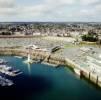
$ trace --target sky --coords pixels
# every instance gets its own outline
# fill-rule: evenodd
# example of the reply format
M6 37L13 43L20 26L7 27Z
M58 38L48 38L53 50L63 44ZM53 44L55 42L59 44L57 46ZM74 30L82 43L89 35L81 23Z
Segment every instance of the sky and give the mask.
M40 22L73 22L73 21L78 22L101 22L101 0L0 0L0 22L21 22L27 22L31 21Z

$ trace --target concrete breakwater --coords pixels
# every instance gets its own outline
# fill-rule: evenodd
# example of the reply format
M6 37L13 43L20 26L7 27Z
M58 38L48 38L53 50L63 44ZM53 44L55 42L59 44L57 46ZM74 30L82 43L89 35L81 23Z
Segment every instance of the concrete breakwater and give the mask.
M77 68L75 69L79 70L81 78L83 76L84 77L96 85L100 87L101 87L101 76L99 76L96 74L92 72L87 69L86 70L86 66L84 67L82 67L74 62L67 58L64 60L66 61L66 65L67 65L74 69Z
M87 70L88 69L81 68L80 70L82 71L82 75L93 83L100 87L101 87L101 76L98 76L98 75Z

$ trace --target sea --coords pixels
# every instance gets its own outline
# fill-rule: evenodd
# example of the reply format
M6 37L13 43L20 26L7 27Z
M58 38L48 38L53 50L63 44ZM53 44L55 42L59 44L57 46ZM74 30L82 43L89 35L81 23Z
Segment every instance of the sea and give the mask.
M14 85L7 87L9 86L0 86L0 100L5 100L3 99L10 100L101 100L101 89L95 85L83 78L81 80L70 68L69 70L68 66L60 66L57 68L55 68L51 66L38 63L28 64L24 63L26 59L19 58L12 56L0 56L0 59L6 59L4 60L8 61L8 65L13 67L15 69L20 69L23 73L17 76L13 77L0 73L1 76L13 81L14 83Z

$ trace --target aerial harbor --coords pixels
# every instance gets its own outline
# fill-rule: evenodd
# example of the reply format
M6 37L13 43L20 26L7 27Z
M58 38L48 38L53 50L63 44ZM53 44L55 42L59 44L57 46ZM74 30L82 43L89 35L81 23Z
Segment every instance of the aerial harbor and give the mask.
M101 0L94 0L90 1L86 0L0 0L0 100L43 100L101 100L101 19L100 15L101 11Z

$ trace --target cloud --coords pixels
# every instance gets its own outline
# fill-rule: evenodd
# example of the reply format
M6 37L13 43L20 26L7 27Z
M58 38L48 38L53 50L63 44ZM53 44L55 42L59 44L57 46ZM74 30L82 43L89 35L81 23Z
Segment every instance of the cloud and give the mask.
M101 11L101 4L99 4L95 6L95 8L97 11Z
M35 16L40 16L46 14L46 17L48 13L54 12L58 9L59 9L65 5L66 6L71 5L76 1L74 0L43 0L43 3L42 3L38 5L30 6L25 6L19 7L16 9L20 11L16 13L18 14L18 16L26 15L26 17L30 16L37 17Z
M9 16L7 15L12 15L17 12L15 11L17 10L10 8L0 8L0 15L4 16L5 15Z
M83 5L89 5L100 2L100 0L80 0L80 3Z
M14 6L15 4L15 0L0 0L0 8L10 8Z
M15 6L16 8L15 1L16 0L0 0L0 18L5 19L7 19L7 17L14 15L16 13L16 9ZM0 20L1 22L1 19Z
M6 15L10 13L11 14L12 13L13 14L15 10L15 14L16 13L20 15L21 13L21 15L23 14L34 15L32 16L36 15L34 16L38 15L45 14L43 13L50 11L54 11L57 7L57 10L59 6L60 7L64 5L69 5L73 3L74 3L75 0L43 0L42 4L31 6L20 6L16 4L15 6L15 4L16 0L0 0L0 9L1 7L0 12L2 15Z
M72 4L76 1L74 0L45 0L45 4L49 4L54 6L55 4L55 6L58 5L67 5Z
M100 16L99 13L100 15L101 7L101 1L99 0L39 0L41 1L40 3L32 4L31 5L31 0L29 0L29 4L28 5L23 2L23 5L21 4L20 3L20 0L18 0L19 2L16 2L17 0L0 0L0 20L10 20L14 19L15 20L45 20L43 21L48 20L59 20L57 21L64 20L71 20L72 22L72 19L79 20L81 17L81 19L86 18L90 19L92 15L93 16L97 18L93 20L95 20ZM28 0L23 0L26 1Z
M89 9L82 9L81 11L80 9L79 16L83 16L81 17L86 16L84 17L94 16L95 14L95 10Z

